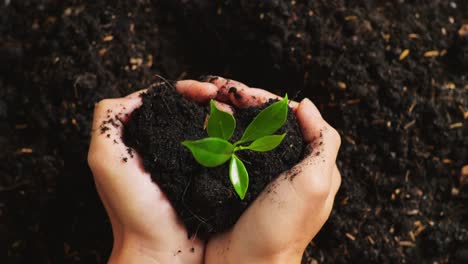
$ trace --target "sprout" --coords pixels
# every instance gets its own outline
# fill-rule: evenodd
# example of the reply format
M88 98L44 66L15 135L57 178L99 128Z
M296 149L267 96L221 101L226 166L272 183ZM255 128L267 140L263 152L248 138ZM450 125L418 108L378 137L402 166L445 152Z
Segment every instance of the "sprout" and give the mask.
M284 140L286 133L279 135L273 135L277 130L282 127L287 118L288 108L288 99L287 95L281 100L274 103L261 111L247 127L244 132L240 140L232 144L228 141L233 134L236 126L236 121L233 115L218 109L212 99L210 103L211 110L207 126L208 137L203 139L192 141L184 141L181 143L189 149L197 162L206 167L214 167L222 165L230 159L229 172L229 176L234 189L242 201L247 191L249 184L249 176L244 164L235 154L237 151L248 150L259 152L265 152L275 149Z

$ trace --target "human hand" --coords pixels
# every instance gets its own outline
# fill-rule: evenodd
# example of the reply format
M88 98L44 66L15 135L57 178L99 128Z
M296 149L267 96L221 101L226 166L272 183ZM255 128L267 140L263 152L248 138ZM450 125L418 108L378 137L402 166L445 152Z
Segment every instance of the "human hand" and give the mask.
M306 158L290 170L283 173L274 181L263 191L244 213L230 231L216 236L208 242L206 250L205 263L300 263L305 248L322 227L330 215L335 196L341 183L341 176L335 163L340 143L340 135L321 116L314 104L309 99L305 99L299 103L295 102L289 103L295 113L305 141L311 151ZM220 90L216 99L240 107L256 106L265 103L271 98L280 98L275 95L260 89L250 88L241 83L221 78L217 78L211 81ZM231 87L237 88L235 93L229 92Z
M205 257L206 262L225 263L299 262L305 248L327 219L333 204L333 200L340 183L340 175L334 162L339 145L339 136L321 117L317 110L310 101L304 100L301 104L291 102L302 129L306 142L313 147L314 152L289 172L282 175L267 188L274 188L274 192L262 193L243 215L230 232L217 236L209 242ZM96 186L111 220L114 236L114 246L110 263L198 263L203 261L204 247L202 242L194 238L187 238L187 233L167 199L158 187L151 182L150 175L143 170L140 158L135 154L135 158L122 162L122 154L128 150L121 141L122 125L128 115L141 104L139 92L123 98L105 100L96 105L93 134L89 154L89 163L95 177ZM217 95L217 99L240 107L260 105L269 99L279 97L261 89L249 88L242 84L232 81L226 87L226 79L216 79L214 85L192 81L182 81L177 84L177 90L190 99L202 103ZM112 122L107 125L108 130L101 134L102 124L117 113L117 126L112 126ZM228 92L229 87L236 87L240 97ZM226 111L230 110L227 105L218 102L218 106Z
M133 158L128 158L127 148L122 141L122 136L123 125L132 111L141 105L140 91L123 98L107 99L96 104L93 123L93 129L88 156L88 162L93 174L97 190L109 216L114 237L113 248L109 263L203 263L204 247L203 242L195 238L188 238L186 229L178 219L176 213L168 200L157 185L153 183L149 174L144 169L140 158L137 153L132 153ZM217 94L217 88L212 84L193 81L179 81L176 86L177 90L186 97L191 100L202 103L207 102Z

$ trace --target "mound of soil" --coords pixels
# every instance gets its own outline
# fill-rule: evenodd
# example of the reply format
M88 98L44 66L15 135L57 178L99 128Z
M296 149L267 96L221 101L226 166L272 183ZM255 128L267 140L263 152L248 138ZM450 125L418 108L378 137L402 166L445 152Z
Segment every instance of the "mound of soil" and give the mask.
M304 143L294 115L292 111L288 111L288 118L284 126L278 130L277 134L288 133L283 142L274 150L267 152L242 151L237 153L239 158L243 160L249 173L249 188L244 200L240 200L235 192L229 179L228 162L215 168L206 168L197 163L188 149L180 143L185 140L195 140L207 137L207 133L203 126L210 107L198 105L184 98L172 86L161 84L142 95L143 105L134 111L124 130L124 143L133 148L142 156L144 168L151 173L152 178L163 190L175 208L180 218L184 222L190 234L194 234L203 239L207 239L210 235L227 230L233 225L248 206L265 188L267 184L278 177L280 173L297 164L303 155ZM238 140L247 126L259 112L271 103L258 108L247 108L243 109L235 108L236 128L231 142Z

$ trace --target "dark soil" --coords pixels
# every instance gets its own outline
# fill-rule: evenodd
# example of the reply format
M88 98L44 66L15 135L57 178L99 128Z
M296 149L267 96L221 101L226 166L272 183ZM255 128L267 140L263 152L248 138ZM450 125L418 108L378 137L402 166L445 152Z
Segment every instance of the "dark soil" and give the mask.
M195 140L207 137L207 133L203 126L210 109L206 106L200 106L187 100L180 95L170 86L163 84L152 89L147 93L142 95L143 105L134 111L124 130L124 143L133 148L142 156L144 168L151 173L152 178L164 191L175 208L190 233L204 239L213 234L225 231L233 225L248 206L265 188L267 184L276 178L282 172L290 168L299 162L302 156L304 145L300 131L293 113L289 111L287 122L276 134L287 133L286 139L273 151L263 153L248 151L243 151L235 154L244 162L249 174L249 188L244 200L240 200L235 192L229 179L228 162L218 167L212 168L205 168L197 163L188 149L180 144L185 140ZM234 142L238 140L247 126L264 107L259 108L235 109L236 129L231 141Z
M304 263L468 263L468 186L461 176L461 168L468 163L467 89L468 39L461 29L468 21L466 0L439 1L364 1L325 0L307 1L184 1L180 0L96 1L11 0L0 3L0 263L105 263L112 245L110 225L96 193L86 159L94 103L105 97L118 97L148 86L155 81L154 74L162 74L170 79L195 78L204 74L218 74L295 98L310 97L318 106L329 123L338 129L344 139L337 163L344 176L331 218L307 249L303 259Z

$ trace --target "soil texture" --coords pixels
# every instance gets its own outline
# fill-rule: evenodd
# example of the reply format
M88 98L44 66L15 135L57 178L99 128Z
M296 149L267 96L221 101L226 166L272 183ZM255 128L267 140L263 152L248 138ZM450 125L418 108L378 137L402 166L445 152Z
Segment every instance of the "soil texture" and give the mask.
M206 168L197 163L188 149L180 143L185 140L195 140L204 138L208 136L204 125L210 107L201 106L189 101L179 94L169 85L163 83L142 95L143 105L134 111L124 129L124 143L137 151L142 158L144 167L151 174L152 178L161 188L169 199L191 235L195 234L202 239L206 239L213 234L225 231L233 226L242 213L266 187L269 183L275 179L283 172L289 169L299 162L303 155L304 145L303 139L294 115L290 109L288 113L288 118L284 126L278 130L276 134L288 133L283 142L274 150L267 152L240 151L235 154L244 162L249 174L249 187L244 200L240 200L235 192L229 179L229 162L214 168ZM262 109L270 104L261 107L241 109L235 107L236 129L230 141L234 142L240 139L245 128Z

